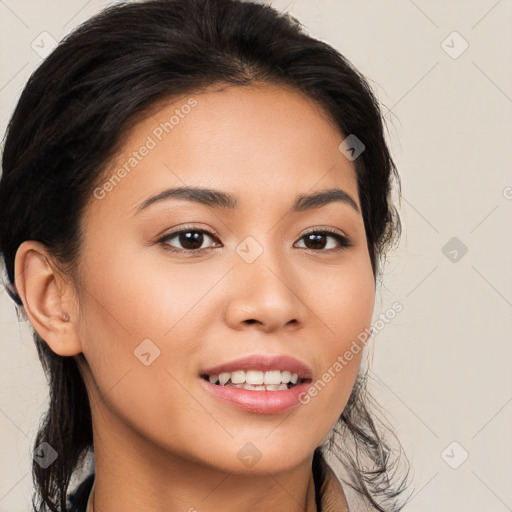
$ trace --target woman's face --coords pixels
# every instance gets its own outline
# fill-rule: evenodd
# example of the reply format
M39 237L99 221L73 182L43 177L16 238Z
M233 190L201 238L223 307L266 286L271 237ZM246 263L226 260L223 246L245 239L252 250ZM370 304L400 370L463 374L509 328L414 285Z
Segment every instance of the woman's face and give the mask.
M260 87L229 87L186 96L159 108L129 131L103 182L96 189L83 218L84 242L79 265L80 284L78 329L84 355L89 365L82 368L91 397L96 441L120 437L131 447L155 446L165 453L230 472L287 470L310 456L334 425L345 407L358 371L361 351L340 367L338 363L359 333L370 325L374 301L374 278L367 247L354 166L337 148L344 138L313 101L287 89L265 85ZM265 358L288 355L309 369L312 383L302 385L301 391L324 379L316 395L298 402L296 391L257 391L222 387L229 397L219 395L219 385L207 385L202 375L208 370L242 358L255 356L248 364L236 363L232 370L294 370L289 360L264 362ZM218 203L212 193L174 195L165 192L180 187L213 190L234 199ZM329 201L296 202L300 196L314 195L329 188L343 191ZM347 248L337 234L351 241ZM247 454L258 462L247 463ZM264 394L275 397L270 404ZM320 234L325 228L335 233Z

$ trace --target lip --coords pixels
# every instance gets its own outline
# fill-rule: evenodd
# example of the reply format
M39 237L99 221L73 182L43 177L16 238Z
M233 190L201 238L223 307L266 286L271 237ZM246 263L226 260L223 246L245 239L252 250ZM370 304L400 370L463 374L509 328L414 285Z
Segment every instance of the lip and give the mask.
M274 370L289 371L292 373L297 373L299 378L303 380L312 380L312 370L304 363L290 356L285 355L269 356L256 354L230 361L201 371L199 376L216 375L225 372L233 372L239 370L246 370L269 371ZM245 390L247 393L256 394L259 392ZM298 388L300 386L296 386L289 390ZM237 388L226 388L233 389L237 390ZM280 392L285 394L285 391ZM273 393L280 393L278 392L270 392Z
M217 398L225 402L238 408L249 412L263 414L279 414L300 404L299 397L302 393L306 393L313 381L307 381L286 390L278 391L257 391L213 384L207 380L199 378L201 386Z

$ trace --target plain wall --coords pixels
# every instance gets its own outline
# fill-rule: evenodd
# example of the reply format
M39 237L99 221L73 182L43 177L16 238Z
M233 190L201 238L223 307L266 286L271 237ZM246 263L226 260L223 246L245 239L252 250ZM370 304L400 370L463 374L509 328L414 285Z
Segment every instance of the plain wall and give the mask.
M402 180L401 214L404 231L400 247L391 255L376 303L376 317L397 300L404 308L372 341L373 360L370 387L388 414L410 462L414 496L405 511L429 512L433 510L475 512L512 510L511 462L512 458L512 257L512 2L504 0L442 1L398 0L301 0L272 2L278 9L291 11L313 35L335 46L370 79L386 113L391 148ZM46 383L27 324L18 324L13 303L4 291L0 292L0 512L27 512L32 491L31 447L47 397ZM5 0L0 2L0 130L2 135L22 88L52 39L59 40L78 24L108 4L100 0Z

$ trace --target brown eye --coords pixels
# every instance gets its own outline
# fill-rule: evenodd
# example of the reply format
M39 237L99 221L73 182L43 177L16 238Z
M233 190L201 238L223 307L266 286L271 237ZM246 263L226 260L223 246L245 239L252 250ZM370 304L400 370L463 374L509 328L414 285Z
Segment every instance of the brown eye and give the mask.
M199 253L204 250L215 247L215 242L211 245L203 247L208 238L212 240L218 240L214 234L204 229L183 228L163 236L158 242L164 245L165 249L172 252L181 253L194 252ZM299 239L305 241L304 248L316 251L330 251L343 250L353 245L352 241L347 237L336 231L324 230L310 231ZM337 241L338 249L336 243L331 240ZM169 243L174 239L174 243Z
M204 230L186 228L171 233L160 239L159 242L165 245L167 250L174 252L185 252L189 251L198 252L209 247L202 247L206 239L215 239L214 235L208 231ZM182 247L176 247L169 241L176 239L176 243L180 244Z
M313 250L317 250L321 251L326 250L336 250L336 246L331 243L329 248L325 246L330 244L326 241L330 238L336 240L340 247L338 250L342 250L353 245L353 244L346 236L334 231L326 230L322 230L320 231L312 231L303 236L300 240L305 240L305 248Z

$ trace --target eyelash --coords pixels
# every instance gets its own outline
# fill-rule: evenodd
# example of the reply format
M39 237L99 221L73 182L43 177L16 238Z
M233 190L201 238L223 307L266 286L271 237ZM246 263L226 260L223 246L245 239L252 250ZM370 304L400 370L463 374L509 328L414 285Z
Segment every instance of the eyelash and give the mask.
M200 249L182 249L171 247L167 242L183 233L192 232L206 234L213 239L218 240L218 237L213 233L204 229L199 229L192 227L186 227L179 230L172 232L157 240L157 242L164 246L164 249L173 253L200 253L208 249L212 249L216 247L211 247ZM316 230L312 230L305 233L299 240L301 240L305 237L312 234L323 235L327 235L337 240L341 247L337 249L304 249L315 252L321 252L342 251L354 245L351 239L330 228L324 228Z

